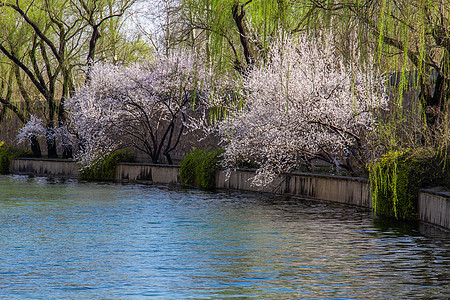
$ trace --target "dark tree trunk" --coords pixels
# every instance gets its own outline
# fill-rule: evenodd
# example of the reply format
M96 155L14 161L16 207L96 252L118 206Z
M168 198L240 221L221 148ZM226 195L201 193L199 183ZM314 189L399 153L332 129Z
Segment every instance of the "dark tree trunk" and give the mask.
M173 162L169 153L170 152L165 152L163 153L167 160L167 162L169 165L173 165Z
M153 164L158 164L159 162L159 161L158 157L154 156L155 155L150 155L151 159Z
M91 78L91 71L94 64L95 53L96 45L97 42L100 37L99 29L99 25L95 25L94 27L93 25L93 30L89 44L89 50L87 58L87 64L88 68L86 76L85 83L89 82Z
M243 48L245 60L246 60L247 65L251 65L253 62L253 58L251 53L251 49L247 34L243 20L245 15L244 5L242 5L237 2L232 6L232 10L233 18L238 29L238 30L240 37L240 41Z
M33 154L34 157L42 157L42 154L40 145L38 140L36 136L32 136L31 139L31 150Z
M443 98L445 86L445 79L443 75L439 74L438 75L435 83L434 92L428 103L429 106L441 108L441 104L443 103Z
M67 159L72 159L73 157L73 153L72 146L69 144L65 144L64 146L63 144L63 149L62 158Z
M426 109L426 121L428 125L434 126L444 112L445 115L447 109L446 104L445 98L448 93L448 85L445 78L443 74L438 73L434 82L434 84L431 82L427 82L424 84L422 84L420 96L423 104Z
M48 158L57 158L57 150L55 138L52 136L47 136L46 139L47 142Z

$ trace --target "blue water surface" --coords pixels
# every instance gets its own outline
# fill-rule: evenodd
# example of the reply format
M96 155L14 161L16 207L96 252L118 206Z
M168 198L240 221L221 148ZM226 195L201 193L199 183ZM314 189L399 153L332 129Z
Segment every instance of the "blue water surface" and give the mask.
M0 299L390 299L450 299L450 232L421 223L397 223L373 217L371 212L364 209L332 203L289 197L225 191L207 192L163 186L126 185L107 183L95 183L16 176L0 176Z

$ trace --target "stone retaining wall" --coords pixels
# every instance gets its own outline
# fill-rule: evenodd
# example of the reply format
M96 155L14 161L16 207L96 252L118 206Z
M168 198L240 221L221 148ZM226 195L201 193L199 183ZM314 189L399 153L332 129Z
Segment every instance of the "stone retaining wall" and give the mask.
M240 190L269 192L271 193L295 195L307 198L337 202L365 207L372 208L372 202L370 198L370 190L368 180L364 178L360 178L312 174L300 173L286 173L282 174L270 185L262 189L251 185L251 177L255 175L253 170L238 170L231 173L228 179L225 171L219 171L216 177L216 187L221 188L228 188Z
M77 163L73 160L51 159L20 158L12 161L11 170L12 174L17 174L30 175L51 177L74 178L79 178L80 174Z
M446 192L429 189L419 191L418 203L418 207L419 219L423 221L438 225L445 228L450 229L450 192Z
M283 174L269 186L263 189L252 186L250 179L255 173L251 170L238 170L230 173L228 178L226 171L219 171L216 176L216 188L268 192L273 193L294 195L307 198L337 202L371 208L370 189L367 179L348 177L299 173L287 173ZM121 182L155 183L174 184L179 183L179 166L129 163L122 163L117 166L115 180ZM12 173L40 176L72 178L79 178L80 174L76 162L68 160L48 159L36 159L23 158L12 161ZM434 190L422 190L419 194L418 205L419 219L445 228L450 229L450 192L438 192Z
M120 163L116 170L115 180L121 182L153 183L174 184L179 183L179 166L169 165L139 164L141 163Z

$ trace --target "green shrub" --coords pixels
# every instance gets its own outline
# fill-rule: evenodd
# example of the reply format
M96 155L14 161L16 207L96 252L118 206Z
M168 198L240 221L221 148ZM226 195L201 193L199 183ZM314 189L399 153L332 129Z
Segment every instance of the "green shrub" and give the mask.
M210 189L215 187L215 174L219 166L219 157L223 152L223 150L217 150L211 151L196 149L187 155L182 161L180 165L180 179L183 184L191 185L200 187L206 189Z
M81 178L88 180L113 180L114 178L116 168L118 163L123 162L136 162L136 155L132 152L128 150L117 150L107 157L106 158L95 163L92 167L83 169L81 173Z
M10 171L11 163L14 158L21 157L31 157L32 155L30 151L28 151L11 147L7 145L3 142L0 142L0 174L6 174L10 173Z
M370 165L369 169L370 173L370 178L371 194L374 210L377 214L404 220L409 220L417 218L417 201L419 189L443 185L447 185L449 174L449 158L438 155L427 149L420 149L420 150L404 152L392 151Z

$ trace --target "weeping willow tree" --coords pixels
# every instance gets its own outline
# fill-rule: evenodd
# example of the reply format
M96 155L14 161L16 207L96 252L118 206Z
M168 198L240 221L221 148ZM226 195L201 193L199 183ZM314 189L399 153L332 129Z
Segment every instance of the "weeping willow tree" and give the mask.
M31 114L36 114L44 118L47 131L46 138L48 157L57 157L57 146L54 133L56 128L65 124L64 100L73 93L76 82L85 77L85 67L95 61L96 57L104 57L109 48L102 47L101 31L116 26L111 20L120 18L135 0L118 0L114 1L104 0L87 1L83 0L41 0L37 1L29 0L0 0L0 61L2 72L0 77L2 92L0 103L2 111L13 113L24 123L28 121ZM71 157L71 145L63 145L63 156ZM35 154L39 154L39 148L34 148L33 144L38 147L36 139L32 144L32 149L36 149Z
M449 148L449 119L448 114L450 87L450 0L433 1L429 0L382 0L378 1L366 0L246 0L183 0L179 1L165 0L173 3L167 13L167 32L170 32L170 46L183 45L194 47L205 54L209 62L222 67L233 67L242 72L256 60L263 58L275 37L284 32L294 34L305 31L314 32L331 31L344 56L352 63L376 63L381 71L386 74L389 81L392 101L389 115L385 115L383 121L378 128L379 133L376 139L377 147L377 154L409 147L431 146L442 151Z
M435 158L445 163L450 141L449 126L450 62L450 0L378 0L294 0L290 1L280 0L181 0L174 20L178 21L173 42L184 43L205 51L210 63L232 66L242 74L254 61L263 59L275 36L286 32L292 35L305 31L311 33L332 32L335 43L349 64L376 64L380 71L386 74L391 98L390 109L380 113L374 136L366 140L366 164L374 160L377 167L377 159L384 154L394 153L392 161L395 166L386 168L389 172L381 175L381 180L395 189L402 185L385 179L402 177L398 170L412 169L397 164L409 163L412 159L399 160L395 154L412 152L411 157L421 156L424 161ZM408 190L392 194L409 194ZM414 151L418 149L429 149L426 151ZM370 169L380 171L382 167Z
M310 15L316 16L304 27L315 28L326 25L333 30L343 49L351 48L352 43L361 47L360 52L373 54L378 65L389 77L393 99L391 115L382 125L379 138L384 142L385 151L406 147L430 146L445 149L449 147L449 123L448 112L450 89L450 2L446 0L435 1L423 0L408 1L404 0L359 1L345 1L311 0L304 3Z
M292 31L299 27L298 18L303 15L305 8L286 0L250 0L246 1L232 0L183 0L170 10L167 24L170 34L169 47L184 45L195 48L205 53L209 62L221 68L230 67L242 72L250 65L265 55L268 47L281 31Z
M368 148L372 155L367 161L374 160L369 164L374 208L386 215L391 215L397 218L414 218L416 213L415 200L418 189L431 185L444 185L449 173L448 158L450 137L449 130L450 62L450 2L446 0L433 1L425 0L415 0L345 1L311 0L304 3L310 14L316 17L304 26L311 28L329 27L335 34L336 40L350 57L355 51L354 44L361 48L357 50L360 59L367 60L371 55L375 57L375 62L388 76L392 101L390 111L383 114Z

